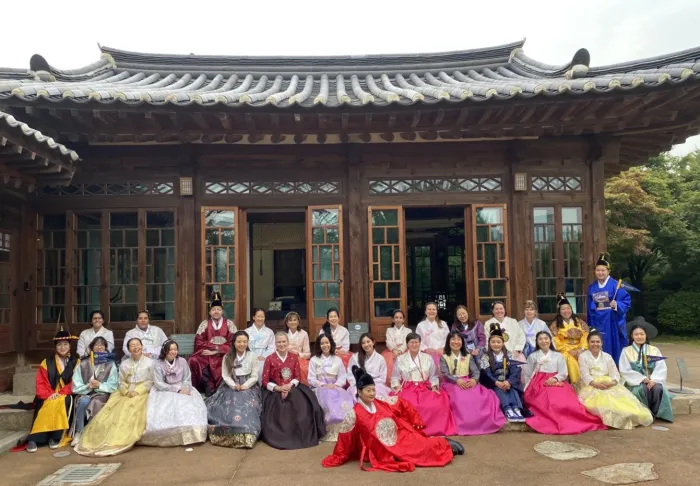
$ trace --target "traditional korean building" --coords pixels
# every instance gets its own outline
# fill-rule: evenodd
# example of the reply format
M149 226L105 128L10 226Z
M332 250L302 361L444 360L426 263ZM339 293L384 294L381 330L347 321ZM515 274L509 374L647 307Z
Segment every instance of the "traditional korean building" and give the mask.
M103 47L98 61L82 68L62 71L35 54L26 69L0 69L0 343L0 352L31 356L49 343L57 322L67 323L76 334L86 327L90 310L102 309L119 339L134 323L138 309L147 308L166 333L192 333L207 311L206 302L212 289L222 290L227 314L241 326L255 306L268 310L268 322L278 326L287 310L298 310L315 336L329 307L339 307L344 322L368 322L374 335L382 340L393 308L407 309L411 324L419 321L425 301L438 300L443 318L450 320L455 304L465 303L473 313L487 319L493 300L504 300L510 313L519 318L526 299L537 299L544 318L552 317L556 293L565 291L579 312L585 312L585 290L596 254L605 249L604 178L639 163L700 131L700 49L607 66L591 67L589 53L581 48L567 64L549 65L528 57L519 42L496 47L446 53L321 57L239 57L134 53Z

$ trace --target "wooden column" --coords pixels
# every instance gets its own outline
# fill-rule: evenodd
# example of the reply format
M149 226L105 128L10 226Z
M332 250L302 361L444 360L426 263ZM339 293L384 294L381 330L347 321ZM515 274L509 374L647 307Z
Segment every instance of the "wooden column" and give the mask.
M16 301L20 310L19 338L17 342L17 353L25 353L30 349L36 346L36 338L38 329L37 324L39 320L36 314L36 299L37 239L37 215L34 209L26 206L22 212L22 220L21 231L22 245L20 265L20 277L17 283L17 297Z
M591 251L589 255L587 267L591 275L593 271L593 265L599 253L607 250L606 240L607 236L606 230L605 201L604 189L605 183L605 165L618 163L620 144L618 140L611 140L593 139L590 145L588 158L590 163L590 180L591 184L590 191L592 230L589 237Z
M362 187L362 159L359 147L355 145L350 145L347 156L347 175L345 188L347 196L347 209L348 227L346 248L350 249L344 253L348 255L346 269L346 278L349 295L349 313L347 322L369 322L368 303L368 272L367 251L368 237L366 231L367 226L366 219L366 212L363 208L361 201Z
M514 183L515 173L524 171L519 156L522 148L520 142L514 141L509 144L508 151L508 168L503 188L509 193L508 215L510 234L510 273L510 281L512 300L510 307L510 315L517 319L521 313L526 300L535 299L534 276L532 269L532 244L531 240L532 228L530 206L527 201L528 190L516 192Z
M176 217L176 291L177 299L176 306L175 333L194 333L199 323L204 316L197 316L197 304L200 298L200 287L201 283L197 277L196 264L200 257L202 249L196 222L199 216L198 207L194 196L180 196ZM195 195L200 188L195 182L195 172L192 167L182 167L182 176L193 176L193 188ZM176 180L177 191L179 195L179 180Z

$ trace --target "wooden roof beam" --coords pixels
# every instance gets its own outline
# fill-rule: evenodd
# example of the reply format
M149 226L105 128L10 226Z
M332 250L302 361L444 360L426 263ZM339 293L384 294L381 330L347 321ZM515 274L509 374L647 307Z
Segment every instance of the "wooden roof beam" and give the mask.
M226 130L228 131L232 130L232 126L231 121L228 114L226 113L219 113L218 117L222 127Z
M151 111L147 111L146 113L145 111L144 117L149 123L153 128L156 134L160 133L163 129L161 124L160 123L157 118L157 114Z

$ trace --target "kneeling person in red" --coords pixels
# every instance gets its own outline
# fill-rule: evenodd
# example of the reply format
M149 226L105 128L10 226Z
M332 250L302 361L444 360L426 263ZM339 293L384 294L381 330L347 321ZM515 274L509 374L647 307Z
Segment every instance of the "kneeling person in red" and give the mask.
M372 377L361 368L353 366L352 371L356 380L359 399L342 424L337 442L333 453L322 461L323 467L336 467L352 460L359 460L362 469L369 471L408 472L412 471L417 467L441 467L451 462L454 456L464 454L464 448L458 443L449 439L438 437L428 438L422 431L424 424L418 413L410 403L399 397L390 397L385 400L375 399L375 385ZM364 465L369 461L370 467Z

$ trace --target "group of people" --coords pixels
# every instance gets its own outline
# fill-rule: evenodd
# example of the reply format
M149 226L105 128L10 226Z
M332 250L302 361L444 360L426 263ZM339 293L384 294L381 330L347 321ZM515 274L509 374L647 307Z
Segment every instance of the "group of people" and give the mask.
M315 446L322 440L337 442L334 453L322 462L328 468L358 457L370 462L372 469L409 471L416 466L444 465L464 451L459 444L443 437L497 433L507 422L525 422L535 431L548 434L576 434L610 427L624 429L651 424L656 417L672 422L670 398L665 388L666 366L659 349L649 344L645 326L633 326L628 335L624 313L629 306L629 296L609 275L609 264L602 256L596 263L596 280L589 289L589 325L576 315L564 294L558 298L556 319L549 325L538 319L535 302L527 301L521 322L507 316L503 302L493 303L493 317L483 324L458 305L452 327L439 319L435 303L425 305L425 317L414 332L406 326L404 311L396 310L386 336L386 350L380 354L370 333L361 334L356 354L350 353L349 331L341 324L339 310L331 309L312 350L298 314L291 312L285 318L285 331L274 332L265 325L265 310L254 309L250 327L241 332L224 314L220 294L213 294L209 316L197 329L194 354L187 361L178 355L178 344L149 322L148 312L139 313L136 327L125 335L123 361L114 360L114 338L99 310L91 315L92 328L83 332L78 341L78 359L70 353L72 336L64 330L57 332L55 356L42 362L37 378L35 418L26 449L33 453L42 442L54 448L71 443L78 455L107 456L124 452L135 445L174 446L205 442L224 447L252 448L259 438L276 449L297 449Z

